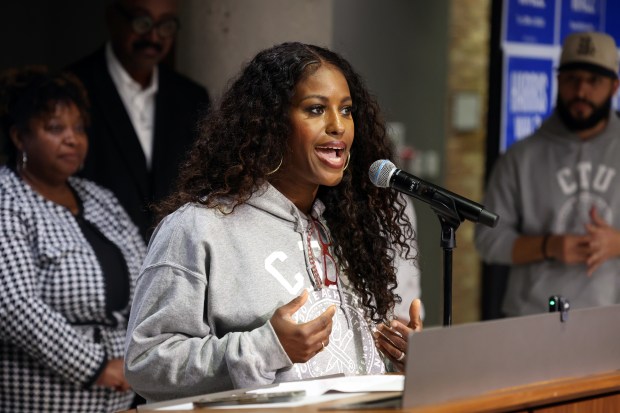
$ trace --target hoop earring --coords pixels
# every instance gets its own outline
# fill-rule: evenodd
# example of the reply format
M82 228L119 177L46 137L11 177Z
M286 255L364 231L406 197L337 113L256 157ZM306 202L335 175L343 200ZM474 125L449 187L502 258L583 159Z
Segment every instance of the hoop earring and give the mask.
M350 160L351 156L351 152L348 153L348 158L343 169L343 173L346 170L349 165Z
M275 173L279 170L281 166L283 161L283 157L282 157L278 165L275 169L271 171L266 174L267 176L271 175Z

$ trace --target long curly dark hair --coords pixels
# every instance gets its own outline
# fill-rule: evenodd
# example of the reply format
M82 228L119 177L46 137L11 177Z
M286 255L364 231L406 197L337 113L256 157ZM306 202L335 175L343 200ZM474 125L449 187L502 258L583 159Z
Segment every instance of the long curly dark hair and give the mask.
M211 113L201 124L201 133L181 169L176 193L154 207L160 219L186 203L193 202L234 213L234 208L248 200L269 178L269 173L277 167L285 152L291 129L288 113L295 87L298 82L324 64L329 64L339 69L347 80L353 102L354 138L350 162L341 182L334 187L320 186L317 195L326 206L325 218L336 246L334 253L343 265L350 281L362 300L367 315L375 322L385 321L391 316L395 303L401 300L394 292L397 282L394 261L397 246L411 259L415 251L409 246L415 235L409 220L404 213L405 203L395 192L375 187L368 178L369 167L376 159L391 158L391 151L377 103L369 94L361 78L344 58L325 48L299 43L284 43L260 52L244 69L222 98L219 108Z

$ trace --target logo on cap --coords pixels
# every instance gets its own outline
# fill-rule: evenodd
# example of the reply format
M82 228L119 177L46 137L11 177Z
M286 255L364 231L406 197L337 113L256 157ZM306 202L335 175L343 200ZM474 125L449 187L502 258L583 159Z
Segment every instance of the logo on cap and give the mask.
M596 53L596 49L592 41L592 38L588 36L583 36L579 38L579 43L578 43L576 52L580 55L593 55Z

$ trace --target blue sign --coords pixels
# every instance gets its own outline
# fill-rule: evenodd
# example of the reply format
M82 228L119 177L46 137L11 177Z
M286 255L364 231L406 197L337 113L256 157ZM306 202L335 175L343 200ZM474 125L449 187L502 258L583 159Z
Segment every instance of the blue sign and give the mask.
M620 1L616 0L607 0L606 5L605 31L615 39L617 45L620 45L620 26L619 22L620 14Z
M555 9L555 0L507 0L505 10L505 41L511 42L548 45L553 45L554 41Z
M504 151L515 142L531 134L538 129L545 118L550 115L554 106L552 94L552 84L554 80L553 59L512 56L508 56L504 81L505 86L504 93L505 98L504 129L504 138L499 150Z
M560 44L567 35L574 32L595 31L600 31L604 30L603 23L603 1L599 0L562 0L561 19L561 25ZM615 0L609 3L617 2Z

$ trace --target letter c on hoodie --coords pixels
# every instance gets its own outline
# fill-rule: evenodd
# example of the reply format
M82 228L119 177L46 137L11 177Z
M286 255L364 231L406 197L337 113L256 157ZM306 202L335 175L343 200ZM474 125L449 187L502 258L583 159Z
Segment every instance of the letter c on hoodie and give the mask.
M268 256L265 260L265 268L291 295L296 295L300 292L303 287L304 278L299 272L294 275L295 280L297 281L293 287L285 278L273 265L274 261L278 260L283 263L287 258L287 255L281 251L275 251Z

